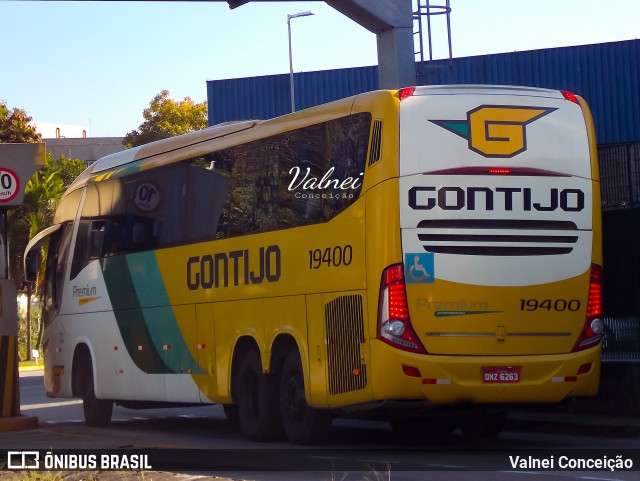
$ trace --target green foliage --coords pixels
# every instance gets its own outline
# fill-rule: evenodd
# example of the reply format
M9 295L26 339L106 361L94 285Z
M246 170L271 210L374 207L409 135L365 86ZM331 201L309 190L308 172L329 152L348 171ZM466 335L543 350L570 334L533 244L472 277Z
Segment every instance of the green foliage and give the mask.
M22 205L9 212L11 216L9 237L11 247L10 266L10 274L19 288L24 285L23 259L26 246L29 240L40 231L52 224L56 207L65 190L85 168L84 162L78 159L71 159L62 155L56 159L50 152L45 155L45 163L42 169L34 174L25 187L25 197ZM42 328L39 319L40 309L31 310L31 315L27 316L26 312L19 314L19 351L23 359L30 359L30 350L34 345L31 339L36 339L35 346L39 346ZM34 293L38 293L42 287L42 277L41 274ZM43 255L41 269L43 269L46 259ZM27 325L30 321L30 334L27 334Z
M144 122L137 129L126 134L123 144L128 148L134 147L158 140L202 129L207 126L207 107L206 102L196 104L190 97L186 97L181 101L175 101L169 98L169 91L164 90L152 99L149 107L143 111Z
M17 287L22 287L24 278L23 265L24 250L30 238L44 228L52 224L55 209L64 191L85 168L84 162L78 159L71 159L61 156L56 160L51 153L46 153L44 168L35 173L25 186L25 195L23 204L9 211L10 227L8 235L11 252L9 263L10 277L14 279ZM31 119L24 110L16 108L10 110L4 102L0 102L0 143L25 143L40 142L41 136L28 123ZM26 313L20 315L19 330L19 350L22 357L30 359L31 339L37 333L34 324L38 325L37 313L31 312L31 319L27 319ZM30 327L30 335L27 334L27 323Z
M57 159L52 154L48 152L45 158L45 164L43 170L44 174L55 172L59 177L61 179L65 189L85 170L86 164L81 159L72 159L61 154Z
M28 349L32 349L34 344L28 337L28 322L30 322L30 333L32 340L38 334L39 324L40 309L33 306L30 310L30 319L27 319L27 309L21 309L19 305L18 314L19 321L18 324L18 346L19 356L22 360L30 358L28 351ZM26 346L32 344L28 347Z
M36 132L35 128L27 124L33 119L28 116L24 110L16 108L9 109L5 102L0 102L0 143L30 143L39 142L41 138L40 134Z
M16 280L16 285L21 286L24 275L22 266L23 252L28 242L36 233L52 224L56 207L64 191L85 168L84 161L77 159L71 159L62 155L57 159L50 153L46 153L44 167L33 175L25 187L25 195L23 204L10 212L11 218L10 224L11 228L9 236L12 250L10 269L11 276Z

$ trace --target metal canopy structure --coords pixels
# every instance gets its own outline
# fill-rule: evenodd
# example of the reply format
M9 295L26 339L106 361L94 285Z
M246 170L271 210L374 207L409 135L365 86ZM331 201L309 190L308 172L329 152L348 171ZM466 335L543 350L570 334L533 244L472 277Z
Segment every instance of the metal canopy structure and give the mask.
M415 70L413 24L412 0L325 0L327 4L373 33L377 35L377 40L380 88L387 89L394 89L415 84L416 80ZM262 1L294 1L292 0L203 0L207 1L225 1L233 9L251 2Z

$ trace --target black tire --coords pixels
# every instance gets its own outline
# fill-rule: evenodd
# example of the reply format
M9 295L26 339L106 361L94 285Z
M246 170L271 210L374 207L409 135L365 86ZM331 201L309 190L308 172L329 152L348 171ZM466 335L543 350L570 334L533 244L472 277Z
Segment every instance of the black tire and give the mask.
M80 380L80 392L83 403L83 410L85 422L88 426L99 427L107 426L111 421L113 409L113 401L109 400L99 399L95 396L93 371L91 359L86 356L78 365Z
M243 433L250 441L266 441L282 438L282 425L278 405L278 394L276 378L270 375L265 375L262 371L262 366L259 353L255 351L248 351L241 362L235 379L234 394L237 408L239 423Z
M297 351L292 351L287 357L282 368L280 388L280 410L285 433L290 442L304 445L321 443L327 438L331 430L332 418L331 413L327 410L313 408L308 406L305 396L304 379L300 357Z
M500 411L490 412L479 414L463 416L459 419L459 425L462 432L466 437L474 439L483 438L490 438L498 436L505 427L508 415L508 411L502 410Z
M451 416L433 417L409 418L404 418L392 420L391 423L396 441L405 444L411 444L416 442L437 440L449 435L456 429L457 425L456 419Z

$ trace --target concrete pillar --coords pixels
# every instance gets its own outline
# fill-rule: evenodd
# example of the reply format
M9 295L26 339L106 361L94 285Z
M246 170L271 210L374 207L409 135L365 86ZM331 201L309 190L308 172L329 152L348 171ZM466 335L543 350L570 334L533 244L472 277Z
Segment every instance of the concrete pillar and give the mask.
M416 84L416 74L414 57L413 52L413 28L405 28L397 27L378 34L377 35L380 88L385 89L395 89ZM406 55L408 51L412 55Z
M326 3L377 35L380 88L387 89L395 89L416 84L416 79L413 28L413 11L412 0L326 0Z

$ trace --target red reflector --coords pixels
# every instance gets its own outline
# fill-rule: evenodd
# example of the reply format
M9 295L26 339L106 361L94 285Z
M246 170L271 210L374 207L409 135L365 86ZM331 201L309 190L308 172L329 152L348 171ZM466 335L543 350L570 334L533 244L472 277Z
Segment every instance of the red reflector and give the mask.
M407 366L403 365L402 368L405 375L412 377L421 377L421 374L418 368L411 366Z
M578 370L576 374L577 375L585 374L591 371L591 363L586 363L582 365L581 365Z
M423 379L422 380L422 384L435 384L437 383L437 379L433 378L425 378Z
M565 99L575 103L578 104L579 104L579 102L577 98L573 93L566 91L561 91L562 94Z
M567 376L564 378L565 382L577 382L577 376Z
M413 95L415 91L416 87L406 87L399 90L398 93L399 100L401 101Z

